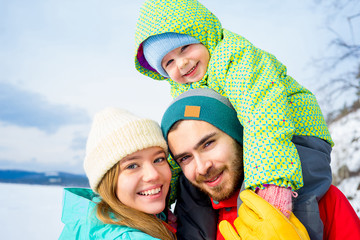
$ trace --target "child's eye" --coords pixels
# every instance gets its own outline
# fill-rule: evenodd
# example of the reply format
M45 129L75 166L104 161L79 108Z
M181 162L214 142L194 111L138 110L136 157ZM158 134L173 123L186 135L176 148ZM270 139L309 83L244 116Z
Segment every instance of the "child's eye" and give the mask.
M185 45L181 48L181 52L182 52L190 45Z
M165 67L169 66L173 61L173 59L172 59L168 61L167 61L165 65Z

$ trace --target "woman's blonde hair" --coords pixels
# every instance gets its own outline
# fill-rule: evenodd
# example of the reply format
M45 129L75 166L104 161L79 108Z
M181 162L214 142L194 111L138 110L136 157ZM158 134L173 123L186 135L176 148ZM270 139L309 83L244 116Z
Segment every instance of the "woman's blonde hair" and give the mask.
M147 234L153 237L158 238L164 240L172 240L176 239L173 233L169 230L165 226L160 219L153 215L142 212L132 208L125 205L117 198L116 193L118 178L120 171L117 163L105 174L98 187L98 192L100 195L102 200L97 204L97 215L101 221L107 224L112 224L123 225L138 229Z

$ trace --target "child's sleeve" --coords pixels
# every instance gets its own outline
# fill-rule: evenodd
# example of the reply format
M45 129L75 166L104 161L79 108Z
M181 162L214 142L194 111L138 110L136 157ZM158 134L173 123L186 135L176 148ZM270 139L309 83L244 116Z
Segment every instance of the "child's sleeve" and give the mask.
M303 184L301 166L300 160L295 146L291 141L295 131L293 120L288 107L291 103L288 97L289 91L288 87L294 80L286 75L286 68L273 56L249 44L240 55L238 60L234 62L234 66L230 68L227 75L225 92L237 112L239 120L244 127L244 156L245 186L254 190L258 188L264 189L264 184L270 184L295 190L299 189Z

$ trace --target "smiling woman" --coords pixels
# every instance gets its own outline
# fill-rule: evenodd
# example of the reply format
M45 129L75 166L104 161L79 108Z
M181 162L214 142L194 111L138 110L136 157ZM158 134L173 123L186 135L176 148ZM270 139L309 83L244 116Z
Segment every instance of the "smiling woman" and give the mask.
M171 170L167 160L167 145L162 135L159 125L154 121L137 117L126 111L114 108L107 108L95 115L90 133L88 138L84 166L92 190L77 188L65 189L64 203L62 220L65 226L59 239L117 239L121 236L121 239L175 239L175 230L165 222L168 211L166 202L171 182ZM156 213L162 215L162 220L156 217Z
M135 152L119 162L119 170L116 193L119 200L126 205L149 214L156 214L162 211L165 208L166 194L169 188L171 177L171 173L164 149L157 147L151 147Z

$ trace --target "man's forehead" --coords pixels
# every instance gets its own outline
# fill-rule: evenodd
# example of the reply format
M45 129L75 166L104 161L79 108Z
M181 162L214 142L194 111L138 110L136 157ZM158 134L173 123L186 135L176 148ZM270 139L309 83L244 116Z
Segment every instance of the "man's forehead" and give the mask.
M206 135L213 132L222 132L222 131L210 123L202 120L186 119L184 119L179 121L174 124L175 127L169 132L168 141L170 141L170 137L172 134L170 133L175 133L175 135L182 135L184 136L189 135L193 135L193 133L201 133L201 135ZM172 139L176 141L176 139L172 138Z
M211 124L205 121L199 120L188 120L182 120L176 123L178 125L173 130L169 132L168 137L168 143L170 148L175 147L177 150L186 148L190 146L192 148L210 137L217 136L223 132Z

